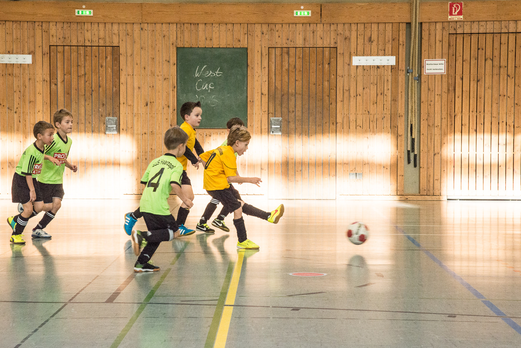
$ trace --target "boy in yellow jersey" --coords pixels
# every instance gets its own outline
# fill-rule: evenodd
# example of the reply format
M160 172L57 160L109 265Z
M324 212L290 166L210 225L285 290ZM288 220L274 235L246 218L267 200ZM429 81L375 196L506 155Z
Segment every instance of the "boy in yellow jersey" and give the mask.
M194 148L198 156L205 151L195 137L196 133L195 129L200 125L202 112L201 106L201 102L186 102L181 106L180 113L185 122L180 126L188 135L188 139L185 152L178 157L179 162L183 165L183 171L181 183L183 192L190 200L194 200L194 194L192 189L191 182L186 173L188 159L197 170L201 161L193 152ZM178 212L177 221L179 229L183 231L183 235L193 234L195 231L184 226L189 212L188 208L183 202ZM139 208L132 212L125 214L124 230L129 236L133 228L137 221L142 215Z
M185 153L182 156L178 157L179 162L183 165L182 188L183 193L191 200L194 200L194 195L190 180L187 175L187 167L188 161L198 170L201 160L198 156L204 152L202 147L196 138L196 128L201 124L202 114L201 103L199 102L187 102L183 104L180 110L181 115L184 121L180 126L188 135L188 139ZM182 204L178 212L177 221L180 226L180 229L186 229L185 224L189 211L185 204ZM197 155L192 152L195 150ZM196 231L188 229L190 231Z
M233 222L236 228L238 237L237 249L259 249L259 246L247 238L247 234L242 213L260 218L272 223L276 224L284 213L284 207L281 203L276 209L271 212L266 212L248 204L241 200L238 191L229 183L250 183L260 186L261 179L257 177L242 177L237 175L237 169L235 152L238 156L242 156L247 150L251 136L247 129L242 126L233 126L229 133L227 141L227 146L221 146L216 149L201 154L201 159L205 162L204 181L204 189L214 198L223 204L227 213L233 212L234 216Z
M43 121L39 121L34 126L33 131L36 141L27 148L23 153L16 167L12 183L12 203L21 203L23 206L23 211L18 215L9 217L7 220L13 231L10 241L14 244L25 244L22 234L27 224L28 220L39 213L43 208L44 204L39 185L36 179L41 172L44 158L44 145L50 145L53 140L54 132L54 127L50 123ZM53 163L58 164L57 159Z
M145 272L158 272L160 268L151 264L150 260L162 241L169 241L190 232L180 229L175 219L171 214L168 199L172 189L188 208L193 206L192 200L185 195L181 188L181 182L183 167L176 157L180 156L185 152L188 136L180 127L175 126L165 132L164 143L168 151L165 155L155 159L149 164L141 180L145 187L140 202L140 211L144 218L148 231L131 231L131 239L134 252L138 258L134 266L134 272L138 273ZM142 251L143 240L147 242Z
M217 208L217 206L220 202L216 199L212 198L208 204L199 222L196 227L197 230L203 232L210 234L215 233L215 230L210 227L207 223ZM213 220L212 225L219 228L225 232L229 232L229 228L225 224L224 220L226 216L226 210L223 205L223 207L221 211L217 218ZM226 125L229 133L231 128L236 125L244 126L244 122L239 118L236 117L229 120ZM227 146L227 139L220 145L223 146ZM236 175L239 175L238 171ZM237 157L237 154L234 155Z
M72 143L72 139L67 135L72 132L73 116L71 112L65 109L60 109L53 114L53 121L57 131L51 144L45 147L45 160L43 163L42 173L38 176L38 181L43 199L45 213L41 220L33 230L32 235L33 238L51 238L51 235L47 233L44 229L55 217L56 214L61 207L61 203L64 197L63 180L63 174L66 167L75 172L77 171L77 166L72 164L68 161L68 157ZM57 166L52 160L52 158L60 162ZM19 207L19 211L24 209Z

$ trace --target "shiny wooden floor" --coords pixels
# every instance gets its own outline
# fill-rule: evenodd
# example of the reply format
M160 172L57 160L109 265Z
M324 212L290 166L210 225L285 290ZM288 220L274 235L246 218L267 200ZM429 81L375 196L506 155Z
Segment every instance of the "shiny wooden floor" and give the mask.
M0 309L3 319L0 347L344 347L521 347L521 202L461 201L285 201L286 213L277 226L252 217L245 218L249 238L261 246L258 252L236 252L236 232L207 235L200 233L162 244L153 258L162 271L152 274L133 274L134 257L129 239L122 229L123 215L137 206L138 202L131 200L65 200L57 217L46 230L53 236L52 240L31 240L30 230L40 218L31 219L24 234L27 244L21 247L9 244L10 229L5 220L17 210L9 200L0 200L0 211L4 221L0 231ZM356 247L345 238L346 225L356 220L365 222L370 228L369 241ZM187 224L193 228L209 198L198 195ZM265 210L273 210L280 202L247 197L247 201ZM297 272L324 274L320 276L295 276ZM139 221L137 227L144 228L144 221ZM227 225L234 226L229 216Z

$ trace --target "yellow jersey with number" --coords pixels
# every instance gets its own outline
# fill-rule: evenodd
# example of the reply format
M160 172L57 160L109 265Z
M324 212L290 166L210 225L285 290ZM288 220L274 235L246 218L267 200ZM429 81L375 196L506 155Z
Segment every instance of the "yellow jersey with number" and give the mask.
M226 178L237 175L237 166L235 152L231 146L221 146L213 150L208 151L200 155L201 159L206 162L205 166L203 188L208 191L223 190L231 186Z

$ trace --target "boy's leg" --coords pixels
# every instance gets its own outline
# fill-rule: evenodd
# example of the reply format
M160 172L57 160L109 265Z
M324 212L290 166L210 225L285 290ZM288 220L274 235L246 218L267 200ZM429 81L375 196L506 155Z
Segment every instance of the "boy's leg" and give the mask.
M186 235L193 234L195 231L185 227L186 220L189 213L188 207L182 203L179 209L178 214L176 221L179 227L184 233L182 234ZM183 192L189 199L193 201L194 197L193 188L192 190L191 182L187 175L186 171L183 172L181 179L181 188Z
M254 216L275 224L277 224L280 219L284 213L284 204L279 205L276 209L270 212L266 212L246 203L243 206L243 212L248 215Z
M32 233L32 238L51 238L51 235L44 230L51 221L55 218L56 214L61 207L61 203L64 196L63 184L48 184L40 183L39 185L42 193L44 205L42 209L46 211L42 218L35 228L33 228Z
M130 236L133 228L136 224L137 220L143 216L141 212L139 206L134 212L130 212L125 214L124 221L124 230L126 234Z
M215 233L215 230L210 227L207 223L216 209L218 204L220 203L219 201L213 198L212 199L209 203L208 203L202 216L199 222L196 227L197 230L200 231L208 233Z

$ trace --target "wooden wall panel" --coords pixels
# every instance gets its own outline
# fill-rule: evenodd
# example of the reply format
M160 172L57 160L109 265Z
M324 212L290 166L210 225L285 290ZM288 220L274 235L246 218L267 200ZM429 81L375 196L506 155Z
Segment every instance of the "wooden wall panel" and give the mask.
M405 24L253 24L233 23L221 24L18 22L0 21L0 53L34 53L32 66L0 65L0 77L7 87L0 92L0 121L2 141L8 151L0 151L0 197L9 197L11 177L22 150L32 142L31 126L39 119L49 120L57 107L70 107L75 115L71 160L79 165L79 173L71 174L67 171L65 183L68 197L116 197L141 193L139 180L149 161L163 153L162 137L165 130L176 122L176 47L248 47L248 124L253 136L249 151L239 159L239 172L244 175L260 177L265 181L261 188L251 185L242 185L240 193L265 195L272 167L283 173L295 172L291 188L293 197L300 192L309 196L323 194L304 183L315 180L323 187L338 187L331 197L342 195L395 195L403 193L403 138L405 55ZM308 123L296 118L289 124L294 131L286 141L288 152L285 162L273 160L265 149L275 141L269 134L269 119L276 111L269 102L269 47L296 48L280 65L298 61L308 65L320 65L320 71L292 75L295 83L283 96L295 106L286 112L307 114ZM399 63L392 67L356 67L351 64L353 55L394 55ZM205 149L211 149L224 141L227 131L200 129L198 137ZM119 114L119 135L113 136L104 135L104 117ZM202 171L188 168L196 193L202 193ZM64 105L60 106L55 98L51 98L58 83L69 84L71 88L60 93ZM56 55L68 70L54 72L50 62ZM330 48L320 58L308 48ZM336 91L333 95L316 95L317 89ZM312 157L314 165L302 166L304 156ZM362 173L363 180L349 179L352 173ZM119 55L119 65L108 65L115 57ZM107 183L106 177L118 177L119 166L119 179ZM98 76L98 89L90 77ZM119 84L119 93L109 86ZM107 53L106 46L118 48ZM274 83L279 86L284 82L281 78ZM314 96L308 99L302 98L305 94ZM317 143L326 151L318 151ZM31 118L22 118L27 112Z

